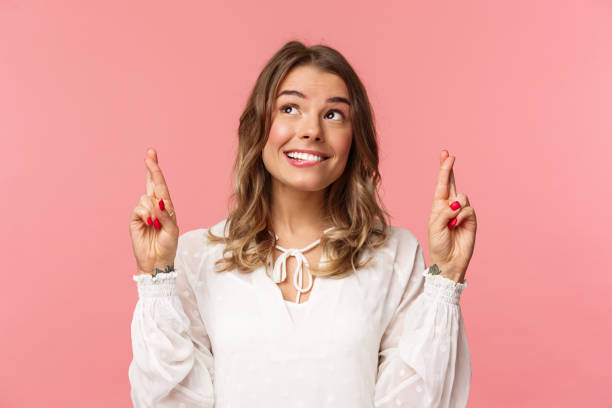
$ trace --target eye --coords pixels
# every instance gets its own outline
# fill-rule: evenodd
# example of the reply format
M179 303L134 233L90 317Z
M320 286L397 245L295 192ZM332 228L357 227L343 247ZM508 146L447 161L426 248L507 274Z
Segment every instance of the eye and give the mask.
M281 107L280 110L281 112L290 114L292 113L287 112L287 109L298 109L293 105L289 105L289 104Z
M340 120L344 119L344 115L341 111L335 110L331 110L326 114L326 118L332 119L332 117L329 117L329 114L337 113L339 116L339 118L335 120Z

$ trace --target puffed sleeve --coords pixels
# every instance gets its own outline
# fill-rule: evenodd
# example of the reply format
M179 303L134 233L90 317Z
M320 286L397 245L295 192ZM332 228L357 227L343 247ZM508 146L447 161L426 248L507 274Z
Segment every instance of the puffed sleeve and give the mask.
M150 275L132 275L137 284L139 298L135 307L131 327L133 359L129 367L129 378L131 385L131 398L134 408L156 407L191 408L214 407L214 364L210 340L200 313L192 284L188 279L192 274L190 268L194 268L196 263L185 260L184 252L189 244L186 239L186 234L180 235L173 272L159 274L154 278Z
M418 243L411 262L396 262L396 267L404 270L394 271L399 275L410 273L400 302L382 336L379 357L379 366L375 391L375 404L376 408L407 407L421 408L428 407L434 408L466 407L468 399L471 379L471 365L467 339L459 302L462 291L467 285L467 280L460 284L440 275L428 275L421 247Z

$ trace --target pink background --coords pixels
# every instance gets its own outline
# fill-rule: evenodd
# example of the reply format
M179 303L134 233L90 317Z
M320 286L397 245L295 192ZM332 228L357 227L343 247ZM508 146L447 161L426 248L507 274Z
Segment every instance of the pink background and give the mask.
M256 76L269 57L289 39L331 45L345 55L364 81L373 103L380 134L384 200L394 218L393 223L413 230L428 253L427 224L441 148L456 156L455 173L458 192L466 193L478 216L477 246L466 277L470 285L461 300L471 350L473 374L469 407L612 407L610 363L612 359L610 240L612 101L612 3L607 1L565 1L323 2L183 2L117 1L109 2L0 0L0 94L2 253L2 294L0 300L0 407L130 407L128 373L131 354L130 324L137 297L134 260L128 232L129 215L145 188L144 154L148 145L158 149L160 163L168 181L182 231L209 226L225 217L238 120Z

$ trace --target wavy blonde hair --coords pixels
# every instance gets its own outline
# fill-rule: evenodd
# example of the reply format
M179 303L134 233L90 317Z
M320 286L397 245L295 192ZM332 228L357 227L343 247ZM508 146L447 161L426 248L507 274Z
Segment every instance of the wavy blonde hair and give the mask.
M341 278L368 264L373 257L363 260L361 255L367 250L385 245L388 235L389 215L382 205L378 189L380 182L378 148L373 112L364 86L346 59L337 51L325 45L306 46L299 41L290 41L278 50L266 64L256 81L240 119L238 131L239 141L238 149L233 166L235 177L234 193L230 197L230 213L225 224L224 237L216 236L208 229L209 241L225 243L222 258L215 263L218 273L236 268L239 272L249 272L263 265L269 266L274 258L275 237L270 232L272 227L270 222L271 176L264 166L262 155L270 130L273 105L279 85L293 67L311 65L341 77L347 86L351 102L350 109L353 137L347 163L343 173L336 181L326 188L325 200L326 224L335 227L322 236L320 243L325 252L326 260L320 268L313 264L310 269L315 276ZM236 207L231 210L233 201Z

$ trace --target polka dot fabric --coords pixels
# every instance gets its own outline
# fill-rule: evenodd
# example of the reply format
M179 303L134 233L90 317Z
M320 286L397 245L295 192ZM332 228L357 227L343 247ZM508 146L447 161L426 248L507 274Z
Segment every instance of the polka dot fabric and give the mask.
M139 299L135 308L131 327L133 356L128 373L131 386L131 397L134 407L214 407L214 361L211 352L211 344L200 314L193 288L187 278L188 265L184 261L184 253L179 251L175 259L175 272L159 274L154 278L147 275L136 275L132 277L138 284ZM184 235L179 238L179 247L185 247Z
M156 276L134 275L139 295L131 325L133 357L129 370L133 407L214 407L218 408L243 407L348 407L352 408L431 407L466 407L471 379L470 357L459 301L467 282L458 284L441 276L427 275L422 250L415 236L407 228L391 227L388 244L367 255L375 256L369 265L342 279L316 278L308 301L299 305L299 319L295 319L295 312L288 308L279 289L263 266L248 273L233 271L218 273L214 271L214 262L222 256L223 246L206 242L206 228L189 231L180 236L174 272ZM223 235L225 219L211 228L216 235Z
M459 304L460 295L467 285L467 279L462 285L438 275L428 275L426 268L422 274L412 274L410 280L415 280L407 286L392 321L382 337L379 369L376 387L375 406L380 408L403 407L466 407L468 401L471 378L471 366L467 338ZM418 247L415 268L419 270L424 267L424 260L420 246Z

